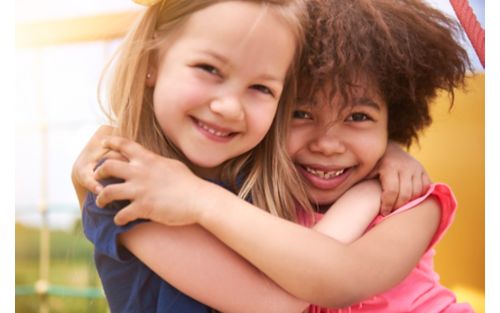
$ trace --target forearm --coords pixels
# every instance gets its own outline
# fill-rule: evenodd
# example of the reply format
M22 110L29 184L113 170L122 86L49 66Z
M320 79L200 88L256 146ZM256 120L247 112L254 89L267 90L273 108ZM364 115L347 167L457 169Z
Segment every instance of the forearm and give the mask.
M143 262L161 277L183 292L199 301L219 310L225 312L302 312L309 304L292 296L278 286L261 272L205 230L199 226L169 227L154 223L146 223L137 226L122 238L123 243Z
M328 210L320 221L312 228L342 243L350 243L361 237L378 213L380 209L380 205L381 187L377 180L366 180L352 187L337 200Z
M214 188L210 203L206 204L199 221L201 225L261 270L273 280L289 292L298 297L317 304L327 304L324 297L325 293L331 294L336 299L329 299L328 304L343 305L345 300L350 297L356 292L356 286L349 286L348 280L349 264L346 260L352 259L352 250L323 234L271 215L241 200L234 196ZM332 265L336 270L331 271Z
M377 227L349 246L344 245L321 233L284 220L262 211L230 194L214 188L211 201L207 203L199 218L199 223L205 228L257 267L283 288L292 294L309 302L326 306L339 307L351 304L388 289L403 279L419 259L432 235L432 224L428 222L430 214L428 210L420 210L414 209L394 217ZM429 227L428 231L422 230Z

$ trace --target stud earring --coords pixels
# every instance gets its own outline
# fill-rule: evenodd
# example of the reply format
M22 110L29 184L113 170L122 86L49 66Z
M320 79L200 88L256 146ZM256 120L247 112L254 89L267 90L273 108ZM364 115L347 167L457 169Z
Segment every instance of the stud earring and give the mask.
M147 73L146 77L148 80L151 79L152 75L151 73Z

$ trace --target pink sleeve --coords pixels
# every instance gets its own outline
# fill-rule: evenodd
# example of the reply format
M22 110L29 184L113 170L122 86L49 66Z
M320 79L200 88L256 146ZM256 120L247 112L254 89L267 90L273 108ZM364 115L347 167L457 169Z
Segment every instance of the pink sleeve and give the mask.
M430 186L428 190L424 195L409 202L394 211L390 214L384 217L378 216L375 220L372 226L378 224L389 217L406 211L418 205L431 196L434 196L440 204L441 212L441 217L439 226L429 245L429 249L433 247L442 237L452 223L456 212L457 202L455 197L449 186L443 183L435 183Z

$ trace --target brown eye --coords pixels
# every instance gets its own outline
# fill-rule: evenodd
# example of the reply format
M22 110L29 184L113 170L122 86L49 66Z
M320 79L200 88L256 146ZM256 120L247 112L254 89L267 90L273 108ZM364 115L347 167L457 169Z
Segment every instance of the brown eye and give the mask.
M294 119L312 119L312 115L308 112L301 110L295 110L292 115Z
M264 94L269 95L274 97L274 93L271 90L271 89L266 86L257 84L255 85L251 85L253 86L249 87L260 92Z
M350 115L347 120L350 121L356 122L360 122L370 120L372 119L366 114L364 113L354 113Z
M208 64L199 64L195 66L195 67L200 69L210 74L218 76L221 76L221 74L219 70L215 67Z

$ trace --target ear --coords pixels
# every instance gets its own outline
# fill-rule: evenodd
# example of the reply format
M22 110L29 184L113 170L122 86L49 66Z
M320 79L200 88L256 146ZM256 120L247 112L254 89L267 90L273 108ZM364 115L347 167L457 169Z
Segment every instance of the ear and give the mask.
M147 87L154 87L156 82L157 72L157 65L158 61L157 59L158 55L156 51L157 50L150 52L150 55L148 63L148 69L146 75L146 80L145 82Z
M147 72L146 77L145 83L147 87L154 87L156 82L156 69L152 67L149 67Z

